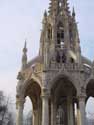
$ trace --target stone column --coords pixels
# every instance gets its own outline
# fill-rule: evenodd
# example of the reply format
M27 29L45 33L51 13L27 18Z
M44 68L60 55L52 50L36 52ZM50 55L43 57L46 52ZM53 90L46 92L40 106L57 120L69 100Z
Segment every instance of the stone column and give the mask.
M38 122L39 120L39 125L43 124L41 123L42 121L42 107L41 100L39 100L39 104L38 115L38 120L39 118Z
M38 125L38 110L33 110L33 125Z
M75 115L77 115L76 119L77 125L81 125L81 118L80 113L79 104L77 102L77 114Z
M56 101L54 99L53 106L53 124L51 125L56 125L56 118L57 112L56 114L57 107L56 109L57 105L56 107Z
M49 97L48 90L44 88L43 87L42 98L42 125L49 125Z
M73 121L74 125L75 125L75 103L73 101Z
M16 121L16 125L23 125L23 114L24 104L25 100L23 99L17 99L17 112Z
M80 115L81 125L85 125L86 121L85 106L85 100L86 96L79 96L79 103Z
M51 99L51 125L54 125L53 121L54 119L54 110L53 101Z
M74 125L74 121L73 112L73 106L72 97L68 97L67 100L67 106L68 118L68 125Z

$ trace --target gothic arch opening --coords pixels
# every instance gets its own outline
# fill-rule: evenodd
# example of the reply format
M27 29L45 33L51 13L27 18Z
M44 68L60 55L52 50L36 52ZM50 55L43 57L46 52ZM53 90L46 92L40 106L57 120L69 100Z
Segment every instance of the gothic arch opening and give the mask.
M62 6L63 8L63 2L64 1L60 0L58 2L58 11L61 16L63 15Z
M48 39L51 40L52 40L52 28L51 24L48 24ZM51 42L51 41L50 40L50 42Z
M94 105L94 97L89 97L86 103L86 115L87 121L88 123L92 122L93 124L92 125L94 124L94 107L93 109Z
M42 117L41 113L42 115L41 106L42 108L41 100L41 96L40 98L41 92L41 88L39 84L33 80L30 80L27 86L26 85L25 94L25 98L28 97L29 97L32 103L31 107L32 105L32 124L35 125L41 125L41 115Z
M62 23L63 22L59 22L57 26L57 45L59 48L63 47L64 41L64 27Z
M23 118L23 124L30 125L32 124L32 119L33 121L32 116L32 102L30 98L28 97L26 97L25 100L24 109L23 116L24 120Z
M91 79L87 85L86 90L87 97L86 104L86 111L87 121L88 123L92 122L94 125L94 107L93 109L94 105L94 79Z
M55 109L53 113L54 115L54 119L56 119L56 123L55 121L54 125L68 125L70 121L72 125L75 121L75 113L74 108L75 110L75 104L76 96L77 92L76 89L70 80L66 77L62 77L60 78L59 79L55 81L54 85L52 87L51 92L53 100L53 106Z
M64 47L64 26L62 22L60 20L57 24L57 37L56 50L56 59L57 63L65 63L66 61L66 51Z
M91 96L94 97L94 79L91 79L87 85L86 88L86 93L89 98Z

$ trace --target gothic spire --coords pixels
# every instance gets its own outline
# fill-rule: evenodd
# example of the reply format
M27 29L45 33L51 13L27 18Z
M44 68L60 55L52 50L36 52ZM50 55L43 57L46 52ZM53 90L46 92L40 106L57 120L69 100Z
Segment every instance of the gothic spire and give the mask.
M50 0L49 7L49 11L48 11L50 15L57 14L62 10L62 11L65 10L66 10L67 13L70 13L69 9L69 5L68 0Z
M50 0L49 7L49 11L48 11L50 15L53 15L53 13L56 13L57 8L56 10L57 6L58 3L57 0Z
M44 16L45 17L47 17L47 11L45 9Z
M22 69L24 69L27 63L27 44L25 39L25 42L23 50L22 63Z
M72 16L75 20L75 10L73 6Z
M45 10L43 19L42 23L45 24L47 23L47 11Z

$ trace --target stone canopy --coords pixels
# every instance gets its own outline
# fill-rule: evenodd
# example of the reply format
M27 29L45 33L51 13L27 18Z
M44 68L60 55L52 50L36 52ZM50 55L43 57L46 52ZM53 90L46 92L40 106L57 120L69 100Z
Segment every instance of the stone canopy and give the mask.
M86 125L85 122L85 105L87 101L90 96L94 97L94 62L92 62L81 54L80 41L77 24L75 17L75 12L74 7L72 14L70 13L69 8L68 0L50 0L49 11L50 12L45 11L42 23L42 29L40 39L40 45L39 52L38 56L33 59L29 61L27 59L27 52L26 41L23 50L22 63L22 67L18 75L17 79L18 79L16 100L17 112L17 120L16 125L23 125L23 111L25 100L27 96L31 99L33 107L33 125ZM77 111L76 115L75 111Z

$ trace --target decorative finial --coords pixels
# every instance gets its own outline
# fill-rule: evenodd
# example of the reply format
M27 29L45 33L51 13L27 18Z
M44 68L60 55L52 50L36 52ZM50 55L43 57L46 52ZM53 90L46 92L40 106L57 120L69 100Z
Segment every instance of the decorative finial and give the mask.
M23 51L23 53L27 53L27 43L25 39L25 41Z
M75 17L75 10L73 6L73 9L72 16Z
M25 39L25 42L23 50L22 63L22 68L23 70L26 66L27 62L27 43Z
M47 11L45 9L44 16L45 17L47 17Z
M45 9L44 16L42 23L45 24L47 23L47 11Z

